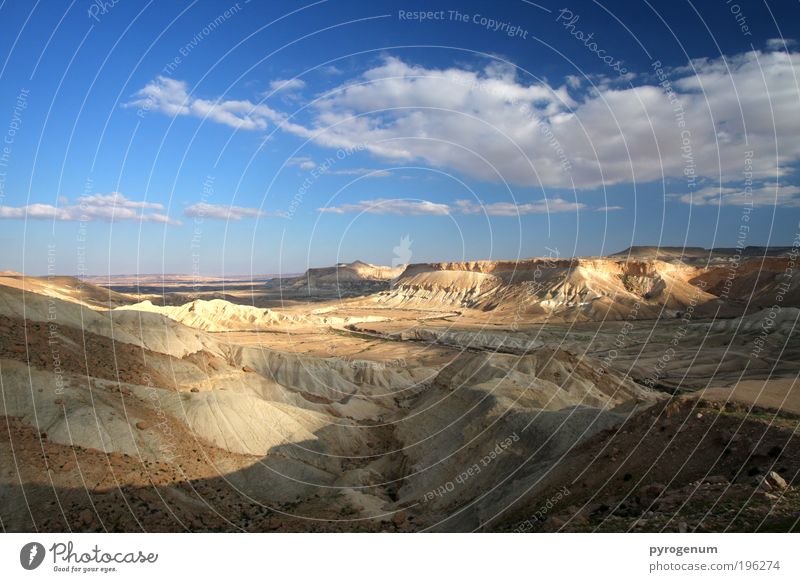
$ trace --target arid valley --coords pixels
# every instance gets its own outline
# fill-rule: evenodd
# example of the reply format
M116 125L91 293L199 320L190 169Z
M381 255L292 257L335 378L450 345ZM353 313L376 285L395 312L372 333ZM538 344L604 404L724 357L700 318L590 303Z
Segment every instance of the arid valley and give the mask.
M5 579L201 580L298 579L328 582L434 580L463 582L528 579L632 581L800 580L795 534L800 528L800 1L720 2L355 0L1 1L0 8L0 530L0 569Z
M7 271L0 276L0 373L3 401L0 436L0 520L7 531L794 531L800 518L800 437L796 436L800 417L797 246L720 249L635 247L611 256L375 266L356 261L291 276L193 280L189 277L29 277Z

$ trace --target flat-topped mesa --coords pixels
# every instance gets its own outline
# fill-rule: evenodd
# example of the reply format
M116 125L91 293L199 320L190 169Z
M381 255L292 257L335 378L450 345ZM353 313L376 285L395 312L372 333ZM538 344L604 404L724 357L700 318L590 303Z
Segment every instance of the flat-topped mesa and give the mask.
M635 309L637 318L675 317L690 307L710 314L719 308L734 315L742 310L733 303L746 301L755 308L769 302L791 259L780 257L728 259L707 264L702 262L687 263L682 260L663 260L659 258L614 256L610 257L562 258L533 258L517 260L489 260L411 264L393 283L391 288L374 296L376 302L392 305L445 306L478 309L483 311L512 310L521 314L584 320L625 319ZM793 303L800 291L794 290L786 295Z
M702 247L691 247L639 245L640 246L632 246L624 250L608 255L610 257L615 257L619 258L630 257L668 258L695 257L708 256L710 251Z
M789 246L747 246L742 248L730 247L715 247L710 249L694 246L683 247L679 246L665 246L642 245L638 246L632 246L622 251L609 255L609 257L647 257L665 260L672 260L695 261L702 260L739 257L780 257L787 256L793 248Z
M579 259L528 258L517 260L483 260L448 262L418 263L408 265L402 275L403 276L427 270L448 271L466 271L482 273L489 273L521 271L543 266L558 267L567 267L576 263Z
M361 261L356 261L349 263L340 263L334 266L309 268L304 274L300 276L271 281L267 283L267 287L278 287L320 297L335 296L339 297L368 294L388 289L392 280L396 278L403 272L405 265L393 267L374 265Z
M531 258L516 260L484 260L457 262L420 263L409 265L398 279L399 284L405 278L418 273L434 271L469 272L493 275L508 281L524 281L528 273L540 273L547 269L556 270L583 268L606 273L621 275L653 276L664 270L673 273L684 272L689 276L696 276L697 268L672 263L652 258L642 259L607 258L601 257L575 257L562 259L544 258Z
M395 278L402 273L404 266L393 267L374 265L358 260L350 263L340 263L331 267L309 268L303 276L305 279L329 282L342 281L365 280L388 281Z

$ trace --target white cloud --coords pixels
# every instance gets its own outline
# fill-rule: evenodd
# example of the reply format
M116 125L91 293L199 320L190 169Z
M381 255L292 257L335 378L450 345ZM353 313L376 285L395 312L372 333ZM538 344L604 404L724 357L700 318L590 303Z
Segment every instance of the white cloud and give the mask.
M240 220L244 218L248 218L266 216L266 213L256 208L234 206L218 205L201 202L186 207L183 212L184 216L194 218L198 218L216 220Z
M377 199L367 200L352 204L343 204L337 207L330 207L318 208L319 212L336 214L357 213L406 215L446 215L450 213L450 206L423 200L395 199L387 199L379 198Z
M119 192L105 195L100 194L79 196L75 204L70 204L66 198L60 196L59 200L63 205L56 206L38 203L19 207L0 206L0 219L44 219L62 221L93 221L100 220L109 222L128 221L151 222L173 224L180 225L179 221L173 220L162 212L144 212L148 210L164 211L164 206L159 203L129 200Z
M676 198L682 202L698 206L745 206L751 204L755 207L782 206L787 207L800 207L800 187L770 183L765 183L754 186L751 192L745 192L744 187L707 187L690 194L671 194L670 197Z
M612 205L608 206L602 206L597 208L596 211L599 212L606 212L622 210L625 209L621 206L615 205Z
M197 98L188 94L186 82L160 76L135 93L134 99L123 106L128 107L136 107L145 112L153 110L173 116L192 116L211 120L237 129L252 130L265 130L270 122L279 123L284 119L283 115L263 104L256 104L248 100L219 100L214 101Z
M650 69L634 78L652 80L631 88L592 77L581 80L568 76L561 85L526 79L508 66L490 65L479 71L455 67L439 69L413 65L392 57L326 93L310 106L311 120L301 125L264 105L243 101L207 101L187 96L185 83L160 77L141 90L131 105L153 108L172 115L208 115L212 120L236 127L261 130L270 122L279 124L282 129L328 148L362 148L384 161L417 161L482 180L510 182L527 186L590 189L613 184L656 181L666 178L686 179L686 172L728 183L740 180L745 164L745 145L753 152L753 178L763 180L788 175L800 160L800 95L796 82L796 71L800 66L800 53L754 51L715 59L698 59L685 66L667 71L667 81L675 92L672 101Z
M296 91L305 88L306 84L302 79L295 78L293 79L283 79L275 80L270 83L270 89L272 92L287 91Z
M335 175L362 176L369 178L380 178L392 176L392 172L388 170L367 168L358 167L354 168L333 168L323 165L321 174ZM317 163L311 158L307 156L298 156L287 159L287 166L296 166L303 170L310 170L317 167Z
M341 169L336 169L330 170L325 173L337 175L348 175L363 176L369 178L382 178L392 176L392 172L388 170L365 168L343 168Z
M558 198L549 199L528 203L517 203L501 202L485 204L479 204L466 200L456 200L456 209L465 214L485 214L491 216L512 216L532 214L546 214L577 211L586 207L583 203L571 202Z
M772 50L783 50L787 47L794 47L797 43L795 40L787 38L771 38L766 41L766 45L767 49Z
M130 208L133 209L146 209L163 210L163 205L159 203L142 201L132 201L127 199L120 193L113 193L105 195L101 194L87 195L78 197L78 203L94 207ZM64 203L69 202L64 197Z
M566 212L574 212L584 208L585 204L566 201L559 198L519 204L501 202L485 204L481 204L465 200L457 200L453 206L424 200L402 199L387 199L379 198L351 204L343 204L339 206L319 208L319 212L340 214L361 212L373 214L418 215L436 215L441 216L458 213L463 214L486 214L492 216L513 216L531 214L542 214Z
M794 76L800 64L800 53L755 51L731 57L699 60L667 73L676 95L673 103L657 81L628 88L603 84L592 90L586 81L580 91L575 78L567 78L562 86L522 80L505 69L489 67L481 72L457 68L439 69L410 65L394 57L322 96L314 105L315 115L308 127L294 126L287 129L330 148L363 146L379 158L396 161L421 160L433 166L459 171L473 177L494 181L504 179L517 184L554 187L596 188L600 185L652 181L665 177L682 178L688 169L681 132L688 129L692 167L700 175L729 181L740 179L744 164L743 143L755 152L753 176L761 179L787 172L800 158L800 97ZM683 128L674 109L682 109Z
M315 161L309 157L305 156L299 156L290 158L286 161L288 166L296 166L303 170L309 170L315 168L317 165Z

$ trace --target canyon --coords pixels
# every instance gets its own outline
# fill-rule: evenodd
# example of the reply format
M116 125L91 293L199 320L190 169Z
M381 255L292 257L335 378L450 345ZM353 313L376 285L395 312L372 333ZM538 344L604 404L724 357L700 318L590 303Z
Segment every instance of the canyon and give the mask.
M734 531L786 531L795 527L798 497L800 394L798 387L800 288L794 248L688 250L638 247L606 257L546 258L429 263L382 267L356 261L285 277L208 280L199 285L183 277L152 279L34 277L8 272L0 274L0 370L4 406L0 417L0 518L5 531Z

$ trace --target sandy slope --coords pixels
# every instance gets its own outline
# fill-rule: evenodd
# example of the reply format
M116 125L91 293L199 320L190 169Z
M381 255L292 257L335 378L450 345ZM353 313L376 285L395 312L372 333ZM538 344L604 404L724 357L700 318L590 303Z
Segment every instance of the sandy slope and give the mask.
M333 529L429 529L466 531L505 521L494 519L509 507L531 508L609 442L609 436L632 421L640 438L670 387L706 387L703 403L725 399L772 409L786 398L785 413L794 403L792 384L768 384L764 393L747 383L760 375L796 376L798 310L787 303L771 317L769 309L730 319L705 320L702 305L716 310L732 304L698 288L697 278L715 272L676 261L597 259L442 263L408 266L401 275L363 264L349 264L319 274L320 285L337 285L339 270L355 273L353 281L373 281L384 286L374 295L280 309L264 309L217 300L162 307L149 302L103 307L97 291L77 293L67 281L38 281L34 290L15 279L0 280L0 375L6 431L0 431L0 519L10 529L59 528L97 529L111 522L130 530L141 517L154 530L180 529L186 519L193 529L301 529L312 526ZM26 511L26 494L46 509L57 494L67 500L65 513ZM48 470L47 462L84 462L94 484L72 471ZM123 497L150 508L145 513L103 496L121 479ZM748 357L766 319L771 320L763 355ZM653 388L642 383L670 349L672 353ZM86 501L76 494L86 488L102 510L86 519ZM153 510L154 493L169 499L164 508ZM208 499L223 508L224 518L205 504ZM718 273L704 283L716 291ZM784 264L777 260L770 268L775 274ZM687 444L675 455L692 453ZM745 358L749 377L741 378Z
M553 450L561 450L585 433L586 424L600 415L603 427L619 418L605 410L629 402L648 402L646 391L629 382L615 392L596 384L600 380L575 376L562 386L557 377L572 378L569 354L543 352L515 364L515 357L454 352L447 367L426 367L422 361L382 367L363 359L292 354L257 346L236 346L200 329L216 319L249 326L267 319L273 325L294 325L295 321L270 317L269 311L202 301L169 313L196 326L188 327L148 306L102 311L54 298L0 286L0 312L9 331L0 350L5 415L33 427L53 446L77 447L155 461L167 455L191 456L198 446L252 460L231 470L253 495L273 503L286 498L287 482L304 481L320 495L330 499L328 506L375 517L395 511L399 502L424 493L431 472L400 489L409 465L418 465L459 443L470 433L493 439L499 431L518 430L530 422L543 428L530 432L529 447L549 433L554 417L564 420L571 429L560 432L566 440ZM258 459L286 464L281 471L282 485L273 496L249 476ZM484 402L467 416L470 428L452 426L442 433L442 415L455 421L472 402ZM57 312L58 363L48 354L52 333L47 314ZM305 314L311 321L339 321L329 309ZM449 464L436 471L438 478L453 478L457 465ZM503 414L503 410L514 410L512 425ZM27 321L16 318L24 302ZM486 423L495 424L497 429L482 435ZM577 405L584 409L574 414L568 410ZM78 485L65 477L64 486ZM463 437L451 438L454 429Z
M12 272L2 272L0 276L0 286L19 289L96 308L108 308L135 302L134 297L97 286L75 277L64 276L42 277L32 277Z
M747 380L739 382L734 387L720 387L708 388L698 392L698 397L711 401L727 401L760 407L768 410L786 412L800 416L800 383L797 378L781 378L783 379L759 380Z
M178 306L163 306L155 305L149 300L116 308L117 312L128 311L160 314L189 327L211 332L218 332L242 330L254 330L292 324L344 325L369 321L384 321L384 317L376 316L358 317L337 315L334 309L323 308L303 313L284 312L263 308L236 304L220 299L212 300L197 300Z

